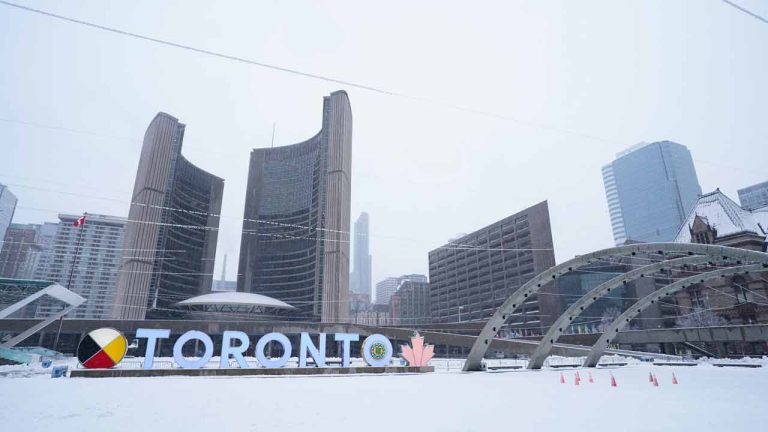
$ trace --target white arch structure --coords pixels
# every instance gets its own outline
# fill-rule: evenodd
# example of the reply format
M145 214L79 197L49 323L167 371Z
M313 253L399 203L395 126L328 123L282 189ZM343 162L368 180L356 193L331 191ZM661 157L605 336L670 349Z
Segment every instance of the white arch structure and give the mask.
M528 362L528 369L540 369L543 365L553 346L570 323L592 304L615 289L620 287L631 281L648 276L652 277L657 272L688 265L711 264L715 261L724 262L718 257L714 258L709 255L697 255L653 263L617 276L601 284L582 296L561 315L551 326L549 330L543 337Z
M759 272L768 271L768 263L764 263L733 267L708 272L682 279L666 286L646 296L639 300L618 317L608 326L604 330L603 334L593 346L584 363L584 366L591 367L595 367L602 355L609 345L612 338L637 315L663 297L670 295L687 287L710 280L737 274L748 274L751 272Z
M544 271L521 286L502 304L488 321L480 333L464 365L463 371L480 371L482 360L491 342L508 318L529 296L534 295L546 284L577 269L609 257L620 256L633 256L639 254L658 254L665 258L667 254L685 254L694 257L687 264L704 263L712 261L730 261L738 265L744 262L755 262L768 264L768 254L766 253L715 245L682 243L642 243L605 249L577 257ZM594 297L598 297L596 292L590 292L582 304L577 305L576 308L584 307ZM673 260L668 260L665 266L657 266L659 270L668 268ZM605 293L609 292L609 281L602 285ZM631 277L639 277L645 273L633 271ZM686 264L677 260L672 266ZM554 334L544 341L545 343L554 338ZM547 348L542 348L543 354L548 352ZM646 270L651 271L654 267L650 267ZM704 274L697 276L700 280ZM560 329L561 325L553 328Z
M44 295L48 295L56 299L65 303L66 307L60 311L35 324L4 343L0 344L1 348L11 348L28 337L52 323L65 315L82 304L87 300L74 292L56 283L52 284L17 302L8 306L0 311L0 319L6 318L23 307Z

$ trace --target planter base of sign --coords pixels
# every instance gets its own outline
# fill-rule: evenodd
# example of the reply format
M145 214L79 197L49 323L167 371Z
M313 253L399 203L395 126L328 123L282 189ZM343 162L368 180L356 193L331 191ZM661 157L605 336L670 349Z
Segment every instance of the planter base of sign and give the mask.
M434 367L430 366L416 367L390 366L388 367L357 367L339 368L335 367L317 368L310 367L304 368L229 368L221 369L217 368L207 369L124 369L119 368L111 369L78 369L70 371L70 377L87 378L146 377L173 376L248 376L323 375L377 374L416 373L434 372Z

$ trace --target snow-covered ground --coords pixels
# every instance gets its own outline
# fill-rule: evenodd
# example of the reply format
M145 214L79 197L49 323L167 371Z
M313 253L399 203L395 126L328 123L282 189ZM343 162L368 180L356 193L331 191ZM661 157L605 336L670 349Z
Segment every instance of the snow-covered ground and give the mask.
M531 371L519 370L470 373L459 373L461 361L432 360L438 371L432 374L275 377L190 377L87 379L48 379L49 370L29 366L0 367L0 430L63 431L278 431L469 431L700 431L761 430L768 422L768 412L763 404L768 394L768 362L759 359L766 367L756 369L715 367L705 362L695 367L673 367L631 362L628 366L590 370L580 368L581 385L574 385L575 369ZM659 388L647 381L650 371L658 376ZM616 377L618 387L610 387L610 373ZM671 384L673 371L680 384ZM595 383L587 382L590 371ZM516 361L498 361L512 366ZM567 383L560 384L561 371Z

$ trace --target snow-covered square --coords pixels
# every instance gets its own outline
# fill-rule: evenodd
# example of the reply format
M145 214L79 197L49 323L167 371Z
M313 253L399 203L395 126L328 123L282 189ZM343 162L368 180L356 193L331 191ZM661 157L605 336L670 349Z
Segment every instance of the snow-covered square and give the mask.
M461 362L453 362L449 371L444 360L433 360L438 371L426 374L287 377L190 378L184 377L84 379L80 378L51 379L37 371L17 367L1 369L6 378L0 378L0 417L4 430L153 431L202 431L221 430L244 431L338 431L355 430L378 431L485 431L494 430L545 431L717 431L760 430L768 421L764 403L768 387L768 372L765 368L717 367L704 363L694 367L673 367L636 363L614 368L487 372L461 373L456 368ZM649 374L657 376L658 387L649 382ZM580 385L574 385L576 370L581 375ZM616 378L616 387L611 387L611 374ZM672 384L673 372L680 384Z

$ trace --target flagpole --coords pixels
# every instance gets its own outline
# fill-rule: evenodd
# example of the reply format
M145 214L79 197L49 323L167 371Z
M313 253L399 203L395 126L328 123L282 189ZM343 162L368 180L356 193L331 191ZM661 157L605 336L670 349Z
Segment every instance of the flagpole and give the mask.
M82 217L77 219L75 222L79 224L78 239L76 245L74 258L72 264L70 271L66 288L70 289L75 268L78 258L82 239L83 231L85 223L85 213ZM63 315L59 320L59 324L58 329L54 343L53 350L56 352L62 328L64 316Z

